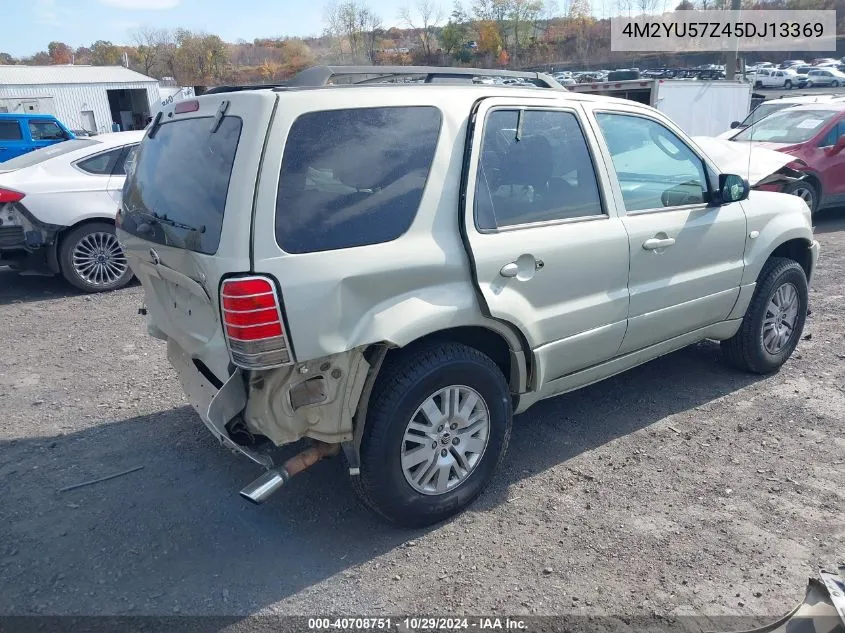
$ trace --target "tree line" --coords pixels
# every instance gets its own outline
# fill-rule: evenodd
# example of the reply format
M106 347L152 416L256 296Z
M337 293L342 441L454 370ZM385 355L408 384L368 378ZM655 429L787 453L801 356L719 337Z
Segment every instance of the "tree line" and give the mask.
M322 35L308 38L280 37L226 42L214 34L189 30L143 27L133 30L126 45L103 40L75 48L58 41L48 43L47 48L21 60L0 51L0 64L87 64L108 66L128 63L129 67L151 77L174 79L179 85L211 85L223 83L265 83L283 79L313 64L350 63L409 65L414 64L517 68L550 66L612 67L636 61L628 54L610 52L610 15L648 14L667 10L729 8L730 0L629 0L562 0L562 7L549 0L457 0L448 12L435 0L414 0L391 16L381 16L363 0L336 0L325 6ZM845 32L845 0L743 0L743 9L836 9L841 20L837 32ZM677 56L652 55L641 66L678 64ZM384 26L388 20L397 26Z

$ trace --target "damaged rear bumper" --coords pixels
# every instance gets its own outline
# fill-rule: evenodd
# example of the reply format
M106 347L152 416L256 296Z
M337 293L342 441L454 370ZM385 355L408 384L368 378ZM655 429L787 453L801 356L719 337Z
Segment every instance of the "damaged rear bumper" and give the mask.
M337 445L354 442L353 422L372 367L361 350L357 349L323 358L265 371L246 371L239 368L218 388L198 367L190 355L173 339L167 338L167 355L191 404L207 427L222 444L268 469L274 467L270 452L273 447L293 443L305 437L327 444ZM260 441L240 443L230 433L235 428Z
M241 369L237 369L218 390L197 368L190 357L171 338L167 344L167 356L176 373L185 394L205 425L224 446L247 457L254 462L268 469L273 467L273 461L270 455L238 444L229 437L226 425L240 414L246 407L247 397L245 378Z

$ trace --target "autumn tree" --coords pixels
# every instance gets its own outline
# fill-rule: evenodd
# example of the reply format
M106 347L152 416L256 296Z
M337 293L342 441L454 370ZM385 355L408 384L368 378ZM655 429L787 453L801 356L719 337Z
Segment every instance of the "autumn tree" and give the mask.
M122 60L122 49L109 41L99 40L92 44L91 49L91 64L99 66L111 66L120 65Z
M542 14L544 9L544 5L543 0L511 0L508 17L513 35L513 41L512 52L518 57L521 53L529 38L533 36L536 25Z
M408 28L412 30L427 63L432 63L437 40L435 32L443 17L442 9L432 0L417 0L414 13L408 5L399 10L399 18Z
M213 84L222 79L227 72L229 60L225 44L219 36L179 29L175 35L176 40L175 63L177 73L176 77L180 82L184 83L186 79L196 84L203 85Z
M52 64L71 64L73 61L73 50L66 43L54 41L48 44L48 52Z
M346 0L328 5L325 10L324 18L326 34L335 41L339 55L342 60L345 44L353 60L366 57L372 61L376 58L377 49L377 43L381 36L381 18L366 4L357 0Z
M142 26L132 32L132 40L135 45L135 49L139 67L145 75L152 76L153 72L159 65L163 58L164 48L167 44L169 38L168 33L164 30L146 26Z
M503 48L503 44L499 29L496 23L490 20L480 22L477 26L478 31L477 48L478 53L485 58L485 64L489 65L493 59L497 59L499 54Z

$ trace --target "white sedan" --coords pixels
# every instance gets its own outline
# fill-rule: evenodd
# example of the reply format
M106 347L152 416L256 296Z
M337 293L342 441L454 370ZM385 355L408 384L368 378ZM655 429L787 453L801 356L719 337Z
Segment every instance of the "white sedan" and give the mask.
M132 162L137 147L144 135L144 131L129 131L70 140L28 153L0 164L0 265L6 264L15 269L36 274L61 274L78 289L87 292L111 290L127 285L133 275L114 233L114 220L120 201L128 162Z

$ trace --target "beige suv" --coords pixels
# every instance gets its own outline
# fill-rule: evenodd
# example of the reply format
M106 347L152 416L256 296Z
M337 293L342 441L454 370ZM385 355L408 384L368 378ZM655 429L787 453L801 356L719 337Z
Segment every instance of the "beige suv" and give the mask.
M505 454L513 417L535 403L608 377L705 338L721 340L728 362L749 372L775 372L796 348L806 318L808 283L819 255L806 204L795 196L750 190L742 175L724 173L661 112L633 102L569 93L547 76L511 73L522 80L509 86L482 83L467 70L411 68L312 69L283 88L224 89L170 106L151 123L125 188L117 230L133 270L143 285L149 334L162 339L187 396L212 434L267 470L240 494L260 503L295 474L321 458L344 452L355 489L367 506L395 523L416 526L437 522L463 509L482 491ZM274 458L275 448L307 438L309 447L281 465Z

